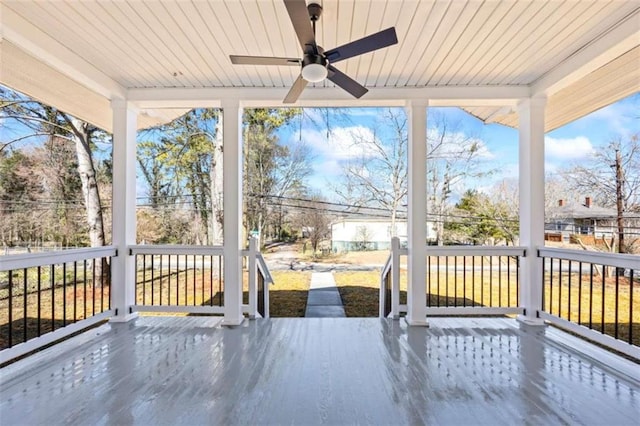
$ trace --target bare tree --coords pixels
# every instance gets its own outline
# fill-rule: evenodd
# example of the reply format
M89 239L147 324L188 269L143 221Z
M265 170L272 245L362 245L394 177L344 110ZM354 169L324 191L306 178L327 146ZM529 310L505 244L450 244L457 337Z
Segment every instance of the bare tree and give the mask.
M435 224L436 237L438 245L442 245L444 241L444 223L449 207L449 201L456 185L466 178L477 178L492 173L492 170L481 169L481 160L486 153L486 149L478 138L461 127L459 123L452 122L443 114L436 111L430 112L429 117L429 123L432 123L427 132L427 192L428 198L427 213Z
M400 211L405 204L408 189L407 182L407 120L403 110L396 109L386 109L383 114L383 121L371 134L363 133L352 133L353 147L362 151L359 156L343 165L343 181L333 189L341 199L349 204L383 208L388 211L390 216L392 233L396 232L396 222Z
M618 251L622 253L627 251L624 241L625 213L640 211L640 134L635 134L625 138L620 137L611 141L606 148L596 151L590 159L565 171L564 175L569 183L571 189L591 196L599 205L616 209L618 213Z
M314 255L315 255L321 241L329 237L330 233L329 226L330 222L328 214L325 209L326 204L321 203L325 200L319 195L317 194L311 197L310 207L307 214L305 214L304 226L309 230L309 241L312 247Z

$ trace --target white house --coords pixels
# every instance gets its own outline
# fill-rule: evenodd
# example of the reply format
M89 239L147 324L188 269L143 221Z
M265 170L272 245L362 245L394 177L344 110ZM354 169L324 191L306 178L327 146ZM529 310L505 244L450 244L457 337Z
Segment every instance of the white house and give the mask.
M333 252L346 251L369 250L385 250L390 249L390 243L393 236L399 237L402 247L407 245L407 220L397 220L393 226L390 219L369 218L358 218L356 219L342 219L331 224L331 247ZM427 241L434 240L436 236L432 226L427 225Z

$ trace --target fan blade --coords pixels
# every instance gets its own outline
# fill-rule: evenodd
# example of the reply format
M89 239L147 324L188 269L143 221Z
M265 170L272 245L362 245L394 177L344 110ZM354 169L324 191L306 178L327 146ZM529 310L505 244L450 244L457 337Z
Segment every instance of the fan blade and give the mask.
M316 45L315 36L312 28L308 11L305 0L284 0L284 3L293 25L297 36L300 42L302 48L305 53L309 51L309 45L316 49Z
M292 86L290 90L287 94L283 102L286 104L291 103L295 103L302 92L306 86L308 82L304 79L301 74L299 76Z
M327 59L332 63L338 62L346 59L399 43L398 42L394 26L387 29L341 46L325 52Z
M329 72L328 79L358 99L368 92L368 89L361 85L356 81L351 78L334 67L330 65L328 67Z
M295 58L271 57L253 56L248 56L230 55L230 59L233 64L254 65L267 65L300 66L301 62L301 59Z

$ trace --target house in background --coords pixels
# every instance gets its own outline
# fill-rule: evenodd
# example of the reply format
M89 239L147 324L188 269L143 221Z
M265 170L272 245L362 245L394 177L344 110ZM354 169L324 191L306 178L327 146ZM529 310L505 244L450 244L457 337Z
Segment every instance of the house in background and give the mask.
M547 214L550 216L546 219L545 232L546 239L554 241L569 241L572 234L595 239L610 238L614 236L616 232L616 221L617 213L615 209L607 208L594 205L591 197L585 197L584 204L576 203L561 199L553 210Z
M395 232L393 232L391 221L387 219L367 218L359 218L357 219L342 219L331 224L331 248L333 252L361 251L366 250L389 250L391 245L391 239L393 235L398 236L402 244L406 246L407 240L407 221L396 221L395 226Z
M391 246L391 238L396 235L400 240L401 246L406 247L407 243L407 220L397 220L393 226L391 220L387 219L373 218L358 218L356 219L342 219L331 224L331 251L336 252L372 250L389 250ZM433 227L427 224L427 241L434 241L436 237ZM395 232L392 231L395 225Z

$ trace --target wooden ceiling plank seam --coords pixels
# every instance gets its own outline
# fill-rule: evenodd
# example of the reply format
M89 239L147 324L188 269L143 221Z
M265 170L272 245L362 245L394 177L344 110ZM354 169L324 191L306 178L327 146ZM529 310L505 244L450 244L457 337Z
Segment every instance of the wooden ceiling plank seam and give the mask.
M359 39L365 36L369 6L366 2L360 1L354 1L351 16L351 22L349 36L349 42ZM361 77L358 72L360 59L364 56L369 56L369 54L360 55L345 61L346 65L344 68L346 74L357 81L362 82Z
M605 25L605 29L601 30L598 34L588 34L584 32L579 38L574 37L572 42L570 37L559 34L564 40L558 40L550 39L552 45L555 40L555 45L550 47L547 59L542 59L538 61L541 68L545 69L545 73L556 67L558 64L557 58L562 58L562 61L567 60L590 44L595 40L608 32L620 22L618 19L614 18L610 15L600 16L595 14L586 19L581 19L580 22L573 21L571 25L566 26L563 32L573 28L573 25L577 25L576 29L571 33L572 37L578 34L580 28L586 26L591 22L603 22L603 20L608 18L609 22ZM620 10L616 7L612 7L613 11ZM561 43L567 44L563 47Z
M190 80L191 86L195 84L202 87L206 86L206 74L198 60L197 54L192 51L195 49L185 49L184 46L190 44L183 31L177 24L174 18L167 8L167 3L163 1L158 4L155 8L148 4L145 4L146 9L150 12L149 15L153 17L162 27L166 31L160 31L164 37L164 41L165 45L179 61L183 65L175 71L178 75L176 77L180 83L183 79Z
M398 55L404 55L397 65L397 77L394 86L406 87L408 85L409 71L419 63L424 52L428 47L436 31L435 26L430 25L434 20L438 21L438 13L444 14L446 10L446 4L433 2L425 2L421 4L428 9L423 11L419 8L416 10L421 12L416 22L422 22L420 29L412 31L408 28L406 37L409 37L409 30L414 34L410 40L409 45L404 48ZM406 55L402 52L407 52Z
M302 53L294 29L282 0L271 0L271 4L278 24L278 28L283 45L284 51L283 57L291 57L302 58ZM301 68L287 67L287 69L282 70L288 78L284 82L285 87L291 86L300 74ZM321 25L321 32L324 27Z
M248 49L248 55L265 56L274 56L272 47L269 43L269 39L264 30L255 19L251 19L247 12L247 8L255 4L249 1L243 2L231 2L227 4L230 14L236 18L235 23L241 27L248 27L249 36L245 33L242 37L248 37L250 46ZM264 87L278 87L282 85L276 83L279 77L277 76L279 67L275 66L255 66L257 70L263 69L264 78L262 78ZM253 14L259 13L258 7L254 7Z
M562 6L568 4L561 2L545 3L545 7L541 8L535 16L531 18L526 27L507 44L507 50L511 46L518 46L518 54L505 55L493 65L494 77L489 80L489 84L502 84L502 82L510 81L512 74L522 69L523 64L528 63L534 63L531 59L531 53L542 50L544 38L553 34L557 21L553 18L562 14L558 13Z
M227 56L221 57L216 54L222 51L221 47L216 39L211 32L209 22L205 19L201 9L193 2L186 2L179 2L185 17L195 16L190 20L194 25L194 29L203 43L206 47L209 56L215 62L215 66L224 79L220 79L220 87L224 86L226 80L234 86L239 85L240 81L236 73L230 67L230 62Z
M382 28L383 18L386 14L387 2L385 2L383 7L375 8L370 8L367 25L368 25L368 28ZM363 78L363 85L369 87L375 83L375 78L371 74L373 63L374 55L367 55L361 62L363 70L362 72Z
M523 16L532 4L529 2L514 2L512 6L500 22L487 37L483 46L491 46L486 49L478 49L477 53L469 60L474 64L474 68L464 75L463 79L456 84L460 85L471 85L473 81L482 81L476 77L484 70L487 62L503 48L505 42L504 39L505 34L510 34L516 26L518 20Z
M192 53L182 47L185 41L177 39L183 36L177 28L175 21L166 8L164 2L159 2L160 6L150 4L141 2L137 3L133 2L138 6L139 13L148 17L149 23L157 37L162 42L163 46L175 60L177 64L174 74L176 86L206 87L204 72L196 60L192 57Z
M109 75L108 71L101 68L98 64L98 62L82 56L82 45L91 46L85 42L76 31L77 26L62 22L58 17L60 9L64 10L65 5L59 5L54 10L50 10L50 4L44 3L35 3L29 11L28 16L28 20L34 25L39 28L46 34L53 39L55 39L70 52L74 55L99 69ZM26 5L26 3L17 3L12 5L12 10L25 18L25 11L19 6ZM113 80L126 87L121 80ZM82 44L79 47L78 43Z
M545 31L536 38L536 43L532 45L528 46L527 53L532 52L532 55L524 55L514 59L515 65L512 66L512 71L505 76L505 79L497 83L500 84L504 81L526 81L526 84L530 84L549 70L539 63L543 57L550 58L556 58L558 57L549 46L556 37L564 37L563 33L569 31L570 26L564 25L559 32ZM571 21L576 22L585 19L584 14L588 13L588 7L578 13L575 8L581 5L568 3L573 7L563 15L555 13L547 20L547 28L556 28L561 19L570 14L576 18ZM540 71L534 75L530 75L523 79L522 77L518 80L514 78L514 74L528 64L538 64L535 69ZM555 21L552 17L556 17Z
M429 77L435 68L436 69L451 47L457 37L456 36L460 30L455 23L460 21L465 22L470 19L470 12L471 8L468 2L457 2L453 1L450 5L440 25L441 30L436 33L434 48L430 55L430 62L416 74L412 85L423 86L428 86Z
M366 78L366 73L369 68L371 60L371 55L361 55L356 58L356 62L355 71L354 75L361 84L366 87L367 83ZM363 34L368 35L380 30L379 27L372 27L370 20L371 18L372 3L367 4L365 9L366 13L363 20L364 24ZM363 3L356 3L359 4L365 4Z
M558 96L565 98L573 98L574 95L582 90L584 85L599 87L609 85L621 84L620 80L629 77L632 83L634 78L638 78L637 84L640 85L640 58L630 52L614 63L607 65L592 73L587 77L557 92ZM634 50L640 50L639 48Z
M468 34L472 32L476 33L481 25L474 25L474 22L479 15L484 21L491 13L492 9L488 10L490 6L486 6L487 2L483 1L475 9L468 13L472 14L466 22L463 21L463 28L460 29L455 39L451 44L449 48L445 48L445 54L442 60L438 62L436 67L430 74L426 81L428 85L433 85L437 86L449 67L448 62L455 61L459 54L456 55L456 49L460 49L462 45L462 41L465 37L465 34ZM496 2L489 2L495 9ZM466 5L477 5L473 1Z
M487 65L492 71L493 76L486 80L487 84L500 84L504 81L509 81L504 77L512 72L514 62L521 60L527 61L526 52L532 44L539 48L539 44L540 37L546 34L552 33L553 23L549 21L554 15L563 2L551 2L545 4L541 7L528 19L526 24L518 33L511 37L504 50ZM529 45L525 44L529 41Z
M620 99L628 96L634 93L634 90L623 90L614 94L610 94L604 97L600 97L593 104L588 107L584 107L584 103L580 106L583 108L575 107L568 109L566 113L563 113L563 109L554 108L548 115L549 119L545 120L545 127L550 131L562 126L567 123L572 122L583 117L590 112L594 112L607 106L610 105Z
M162 84L170 84L171 80L169 77L170 69L166 67L166 63L150 53L149 49L145 48L138 37L131 32L131 26L122 24L125 20L120 9L116 6L104 2L96 3L96 13L94 13L94 19L102 25L108 33L111 33L110 39L113 39L117 44L120 50L128 55L137 57L144 65L143 70L148 69L151 75L156 77ZM141 86L151 87L151 83L141 75L142 82ZM78 5L83 5L83 2L78 2ZM118 17L113 12L119 13ZM118 35L126 35L126 38ZM163 74L162 69L166 70ZM110 10L105 6L109 6ZM119 28L119 31L115 30Z
M177 84L171 76L181 68L181 63L180 59L174 55L156 29L161 26L159 22L147 21L155 17L152 15L146 17L144 11L148 10L144 5L134 2L104 2L105 6L115 5L121 12L123 25L129 27L134 37L139 37L145 41L141 50L148 49L147 44L154 46L155 51L158 56L158 61L165 63L168 69L169 84L173 86L182 86L184 83ZM139 7L144 7L143 12L140 11ZM188 84L193 85L192 80ZM162 34L166 31L160 31Z
M416 48L415 44L419 36L416 26L419 26L419 16L423 16L418 13L418 11L421 5L431 11L432 3L412 2L415 6L410 14L407 12L411 17L406 27L406 31L402 32L398 35L399 42L396 49L397 53L393 59L390 69L393 70L398 70L398 64L402 64L405 60L409 58L410 53ZM383 84L383 86L392 86L398 84L399 75L398 71L394 73L390 72ZM422 29L426 23L425 19L422 23ZM402 31L402 28L397 28L396 32Z
M10 19L7 24L3 22L2 37L0 43L4 40L30 56L36 58L44 64L60 73L71 77L77 82L85 87L95 91L99 95L105 97L124 97L127 89L121 85L97 67L71 51L58 40L33 23L27 18L7 7L0 5L3 19Z
M8 40L4 40L0 44L3 56L2 69L3 83L24 94L72 115L82 120L93 124L108 131L112 122L110 114L109 102L107 98L93 91L61 71L41 61ZM56 84L51 84L51 79L56 80ZM55 99L60 99L56 104ZM100 108L101 103L104 107Z
M278 22L275 16L272 2L262 1L256 1L256 6L259 11L262 26L264 27L271 47L272 54L277 57L287 57L280 29L272 28L279 23ZM277 73L278 77L278 87L284 87L289 85L289 74L285 72L287 67L274 67L274 69ZM295 55L295 57L299 57L299 55Z
M222 25L218 15L213 7L214 3L208 2L198 3L199 9L202 15L204 21L208 24L207 27L209 33L218 46L220 51L225 55L238 53L232 45L230 37L226 30L226 26ZM250 75L246 66L233 66L229 63L228 68L229 71L236 75L236 80L241 83L234 84L234 87L244 87L253 84L253 79ZM218 29L214 33L214 29Z
M481 61L473 77L469 80L468 84L488 84L489 79L494 75L494 68L508 51L508 46L514 46L513 37L501 37L499 43L491 48L491 53L487 52L486 56ZM511 21L508 29L515 28L515 35L524 32L521 28L526 28L528 24L545 6L546 2L531 2L525 10Z
M175 70L179 68L175 58L171 56L167 50L159 43L159 38L151 36L149 32L142 31L143 27L152 30L136 10L132 8L130 3L126 2L101 2L100 5L108 10L112 10L112 16L117 12L120 16L116 21L122 28L127 28L132 40L140 40L140 47L139 52L143 52L147 50L151 51L148 46L154 46L157 53L153 55L155 59L167 72L167 77L169 80L169 85L176 85L171 77ZM149 86L153 86L150 80Z
M256 0L252 3L242 3L246 6L251 6L251 8L259 19L259 23L257 22L253 26L258 33L255 37L260 40L264 39L268 47L269 56L279 57L284 55L280 54L275 47L278 39L278 38L274 31L268 30L271 26L269 22L265 18L259 4L262 0ZM268 68L271 74L273 87L285 87L285 81L282 73L282 69L287 67L276 66ZM246 9L244 14L247 14Z
M330 46L332 47L322 46L326 48L334 48L345 44L351 41L349 31L340 31L341 28L349 28L353 20L353 14L354 0L342 0L338 2L326 5L323 8L323 15L326 10L337 10L337 20L334 21L336 25L336 45ZM335 67L349 76L348 66L351 59L348 59L335 65ZM335 86L331 81L327 79L321 84L327 87ZM321 18L321 22L325 22L326 18Z
M545 30L535 37L531 37L528 44L523 47L523 54L513 58L509 65L510 69L504 77L503 81L514 81L514 75L527 64L537 64L538 57L542 55L548 55L548 41L556 37L557 31ZM569 16L573 16L576 13L583 13L575 10L576 5L571 2L565 2L561 4L545 22L545 28L554 28L562 23L561 22ZM525 81L529 84L536 78L540 76L538 72L534 75L530 75L518 81Z
M212 3L218 6L213 10L222 26L218 27L224 30L232 47L231 51L226 52L229 54L238 54L238 52L246 52L246 54L251 54L250 46L247 43L247 37L238 26L236 20L231 13L228 2L222 2L220 3ZM257 66L235 66L235 68L245 68L249 77L253 85L259 87L266 87L265 78L261 75L260 70Z
M71 37L75 43L79 43L78 51L70 46L68 42L64 44L79 57L83 55L79 52L86 51L90 52L98 50L93 46L99 46L101 52L98 56L106 59L101 62L95 57L86 59L90 62L104 70L106 64L110 64L116 56L110 47L110 43L101 43L95 38L98 31L104 36L97 26L87 19L86 12L85 15L74 8L76 2L66 2L64 6L66 23L61 22L59 18L59 12L64 9L59 4L52 10L46 7L51 4L43 2L39 4L45 14L46 18L49 22L56 20L69 32ZM115 79L124 87L130 87L133 82L140 82L135 75L131 73L131 69L128 67L115 68L123 75ZM82 49L82 44L92 48L86 49ZM68 25L69 20L73 21L75 25ZM92 30L87 30L87 24L89 24ZM137 68L141 65L136 64Z
M515 5L514 2L503 2L497 2L497 6L479 29L477 33L472 35L471 40L464 51L465 55L461 55L456 62L452 65L452 69L446 72L450 77L446 83L448 85L453 85L458 84L461 78L465 75L475 66L475 62L471 60L474 56L479 54L481 45L490 45L486 41L496 29L498 25Z
M447 85L453 74L452 69L456 64L462 62L461 58L465 53L470 51L470 46L474 44L475 39L480 39L480 35L484 30L486 23L491 20L498 6L503 3L495 1L484 1L482 5L469 23L456 42L456 43L443 62L441 66L442 70L436 70L432 79L435 85Z
M390 46L390 47L372 52L370 53L372 61L372 68L376 76L373 87L382 87L381 80L387 80L383 76L387 75L391 71L392 63L386 59L397 55L397 46ZM402 2L391 2L389 7L384 15L381 28L386 28L393 27L404 28L406 27L405 22L410 21L402 12Z
M615 78L607 79L603 82L602 79L595 79L588 84L580 85L565 93L559 92L551 98L557 99L563 99L562 105L567 105L566 109L572 109L581 104L586 100L592 102L609 92L616 92L627 88L633 91L640 86L640 80L638 80L640 72L634 70L636 73L622 72L616 73Z
M203 38L202 23L199 19L198 14L193 14L193 9L189 9L189 2L169 2L165 4L167 11L190 45L194 48L195 54L199 59L200 65L200 69L208 81L207 86L223 86L222 80L218 74L219 73L223 74L225 79L229 79L217 58L210 49L209 45ZM189 12L194 15L192 19L189 16Z
M430 12L428 21L432 23L427 27L431 29L422 36L426 36L426 42L422 48L422 52L416 55L412 55L402 71L402 75L406 75L405 69L409 72L405 80L404 86L416 86L418 77L416 75L418 64L423 64L428 65L432 56L430 49L436 50L438 47L437 38L451 4L450 2L436 2ZM417 47L420 49L420 42Z

